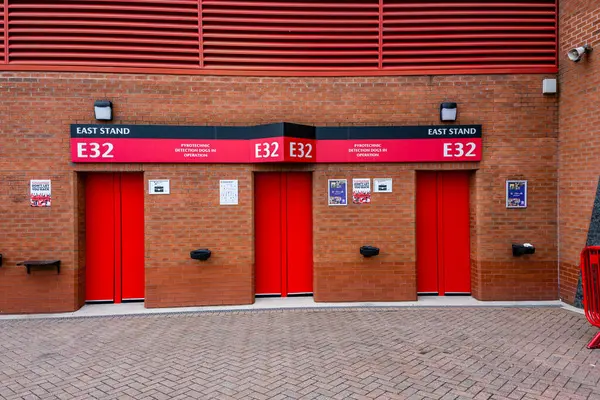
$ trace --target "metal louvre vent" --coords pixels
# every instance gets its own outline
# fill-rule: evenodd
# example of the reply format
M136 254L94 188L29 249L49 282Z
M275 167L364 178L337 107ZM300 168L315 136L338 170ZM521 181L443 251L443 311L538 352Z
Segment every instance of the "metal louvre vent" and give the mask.
M11 64L76 65L131 67L197 68L199 64L198 7L197 0L173 0L168 2L157 0L67 0L53 2L30 0L12 0L8 3L9 21L9 51Z
M251 0L207 0L202 2L202 19L204 66L208 68L251 69L376 69L378 65L379 49L379 0L353 1L334 1L304 0L300 2L269 0L265 1Z
M29 69L198 73L277 75L338 75L490 73L551 73L557 71L557 0L517 0L485 2L470 0L324 0L55 0L0 0L0 62L6 70Z
M430 69L441 70L464 69L517 69L547 67L556 67L556 4L554 0L541 0L525 1L521 0L484 2L466 0L462 1L440 0L433 2L425 2L397 0L385 0L383 15L383 69L412 70Z
M0 0L0 62L5 62L5 40L4 19L5 18L4 11L5 13L4 6L4 0Z

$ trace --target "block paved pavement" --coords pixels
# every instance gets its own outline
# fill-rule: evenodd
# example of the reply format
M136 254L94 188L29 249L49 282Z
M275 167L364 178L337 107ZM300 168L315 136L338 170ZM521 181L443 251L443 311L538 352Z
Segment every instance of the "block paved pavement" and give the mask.
M579 314L560 308L352 308L195 313L56 319L0 320L0 399L390 399L600 399L600 350L588 350L585 346L597 331Z

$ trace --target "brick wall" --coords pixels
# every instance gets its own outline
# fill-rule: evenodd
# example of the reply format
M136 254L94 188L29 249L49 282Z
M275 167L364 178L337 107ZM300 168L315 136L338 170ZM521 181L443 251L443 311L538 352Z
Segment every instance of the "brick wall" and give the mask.
M370 165L362 164L340 165L319 165L314 174L313 203L314 220L316 224L314 246L315 262L314 269L315 301L392 301L416 299L415 180L414 170L405 169L403 165L388 164ZM327 205L327 179L347 179L350 186L353 178L378 178L393 178L393 193L372 193L371 204L353 204L349 193L349 205L345 207L331 207ZM362 245L373 245L381 249L380 255L366 259L358 252Z
M152 164L74 165L69 162L69 123L93 123L92 101L105 98L113 100L117 124L245 125L285 121L317 125L395 125L438 124L439 103L448 99L459 103L459 124L483 124L484 137L483 162L468 164L317 165L303 168L313 168L315 297L319 301L370 300L406 300L415 299L414 171L420 169L479 169L473 174L471 192L471 246L473 293L480 299L556 299L556 254L557 98L541 94L542 75L284 78L230 77L25 72L0 74L0 118L0 175L3 189L0 193L0 230L4 234L0 250L5 256L5 265L0 270L0 312L20 312L72 310L80 306L84 276L81 210L82 175L95 171L144 171L144 179L171 179L171 196L145 196L146 305L150 307L184 305L249 303L253 301L253 236L252 171L279 168L247 165L164 165ZM326 183L329 178L382 177L393 176L395 191L391 195L375 194L373 204L333 208L326 206ZM529 209L508 211L504 206L504 183L506 179L529 179ZM28 179L53 179L53 206L47 209L31 208L28 203ZM218 207L218 179L240 179L240 206ZM29 276L15 263L27 258L61 258L63 272L37 271ZM510 244L514 241L531 241L538 249L535 255L513 260ZM358 256L358 246L366 240L379 243L386 253L369 261ZM189 259L189 251L202 245L214 249L214 258L202 264ZM365 228L362 217L378 221L379 225Z
M234 304L249 304L253 302L253 203L252 192L253 184L251 166L245 165L168 165L145 165L145 179L170 179L171 194L163 196L145 196L146 266L146 307ZM239 206L219 206L219 179L239 179ZM201 262L190 258L190 251L199 248L209 248L213 253L209 260Z
M600 58L598 52L600 48L600 31L597 24L600 19L600 4L594 0L561 0L560 5L560 17L559 84L560 96L559 141L560 145L558 190L560 197L559 222L560 258L560 298L569 303L573 303L579 275L579 254L585 245L600 172L600 163L598 163L600 128ZM566 54L569 49L587 44L597 49L577 63L569 61Z

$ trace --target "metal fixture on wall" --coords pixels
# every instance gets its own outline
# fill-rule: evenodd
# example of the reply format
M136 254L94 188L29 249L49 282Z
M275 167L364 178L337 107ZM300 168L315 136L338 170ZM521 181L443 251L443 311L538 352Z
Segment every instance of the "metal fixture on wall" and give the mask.
M205 261L209 259L211 255L211 251L208 249L198 249L190 252L190 258L198 260Z
M440 104L440 120L443 121L456 121L457 117L457 103L453 102L444 102Z
M364 256L365 257L372 257L378 255L380 250L379 248L372 246L361 246L360 250L360 254Z
M112 102L105 100L97 100L94 104L94 112L96 120L111 121L113 117L112 108Z
M512 250L513 256L519 256L529 254L534 254L535 252L535 246L529 243L525 243L521 244L517 244L512 244Z
M568 51L567 55L570 60L574 62L578 62L582 59L583 55L592 51L592 50L591 46L590 46L586 44L586 45L574 48Z

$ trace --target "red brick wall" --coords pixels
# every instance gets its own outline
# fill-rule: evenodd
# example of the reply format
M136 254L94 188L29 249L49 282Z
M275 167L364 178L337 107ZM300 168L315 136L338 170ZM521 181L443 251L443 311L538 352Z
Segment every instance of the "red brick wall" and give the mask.
M249 304L253 302L253 205L252 190L253 184L251 166L245 165L145 165L145 179L170 179L171 194L162 196L150 195L145 200L146 305L150 307L234 304ZM239 179L239 206L219 206L219 179ZM211 257L207 262L190 259L190 251L198 248L209 248L212 252Z
M401 165L389 164L370 165L362 164L340 165L318 165L313 178L313 211L316 228L314 238L314 287L316 301L392 301L416 299L415 185L415 172ZM347 179L350 188L353 178L378 178L393 178L393 193L372 193L371 204L352 204L351 193L349 193L349 206L327 206L327 191L328 179ZM358 252L362 245L372 245L380 248L380 255L366 259Z
M558 187L560 198L559 220L560 260L560 298L569 303L573 303L579 274L579 254L585 245L600 172L598 157L600 148L600 94L597 90L600 86L600 32L597 27L600 16L600 4L594 0L560 0L560 20L559 81L560 99L559 140L560 146ZM569 61L566 54L569 49L587 44L597 49L577 63Z
M277 78L45 73L0 73L0 118L0 174L5 191L0 191L0 230L4 236L0 250L7 257L0 272L0 312L54 311L75 309L80 305L83 276L81 246L82 228L76 199L82 199L75 172L98 171L144 171L144 179L171 179L171 196L145 196L146 264L147 307L184 305L249 303L253 301L253 238L252 171L278 167L239 165L160 165L156 164L74 165L69 162L69 123L93 123L92 101L106 97L114 102L116 123L142 124L243 125L285 121L318 125L391 125L438 124L439 102L450 99L459 103L459 124L483 124L484 137L483 162L468 164L317 165L300 168L313 169L315 297L318 301L370 300L407 300L415 298L414 169L477 168L471 182L473 294L480 299L556 299L556 227L557 103L555 97L541 95L542 75L445 76L441 77ZM329 178L382 177L394 177L394 194L373 194L373 204L333 208L326 205L326 183ZM511 177L530 180L529 209L508 211L504 206L504 182ZM28 179L52 178L53 207L35 210L28 205ZM60 276L44 270L28 276L15 263L25 258L52 258L64 260ZM231 207L218 206L218 179L240 179L240 206ZM513 241L530 241L538 247L535 255L513 260L510 246ZM382 247L382 256L367 261L358 256L358 246L367 240ZM189 250L205 246L214 250L214 257L202 264L189 258ZM359 223L361 218L376 219L378 226Z
M2 147L2 163L0 179L4 188L0 195L0 230L1 234L0 251L4 256L3 265L0 269L0 313L21 312L34 312L67 311L76 309L77 278L73 263L77 253L74 242L76 228L73 197L72 172L58 167L58 161L52 166L52 157L40 147L39 154L27 148L35 141L24 134L23 144L7 135L5 125L0 142ZM29 179L52 179L53 205L48 208L34 208L29 205ZM15 263L30 259L60 259L62 263L60 276L55 268L49 269L32 269L32 273L28 275L24 266L16 266ZM10 153L14 152L27 154L17 163ZM48 144L51 149L56 147Z

